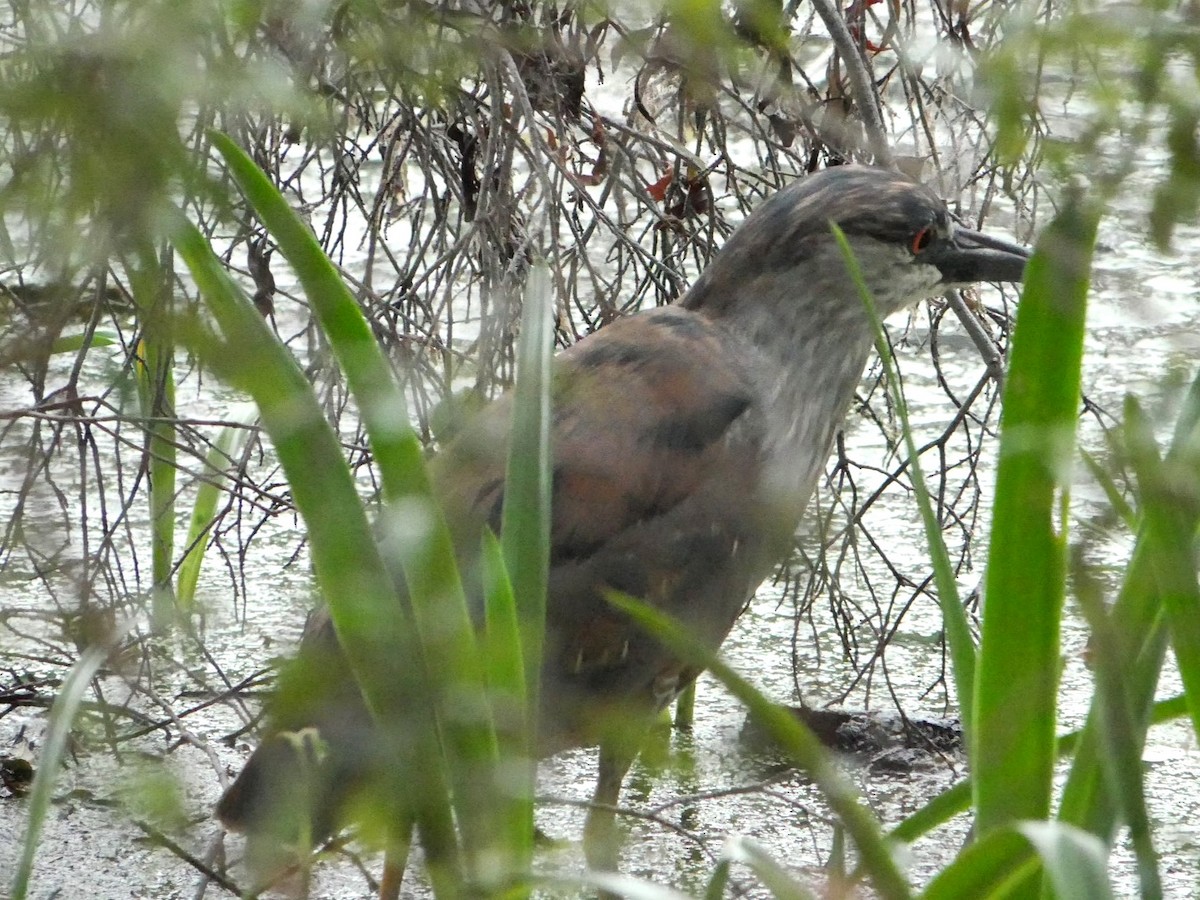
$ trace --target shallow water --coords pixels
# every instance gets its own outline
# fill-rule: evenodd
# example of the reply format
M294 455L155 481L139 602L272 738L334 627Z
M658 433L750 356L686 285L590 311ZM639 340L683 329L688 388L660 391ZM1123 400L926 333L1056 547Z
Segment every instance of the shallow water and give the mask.
M245 517L258 524L253 534L231 535L224 546L245 550L209 557L200 585L205 613L202 638L155 639L103 678L92 698L119 708L126 703L161 727L118 746L104 745L103 719L94 713L82 723L88 734L61 776L36 859L34 898L197 897L205 878L181 850L216 867L220 836L210 812L225 778L244 763L252 738L228 746L221 739L244 724L246 715L230 704L202 705L292 648L314 597L298 521L284 513ZM630 809L624 871L699 893L727 834L752 837L788 866L821 884L834 840L826 807L802 775L776 772L739 743L745 713L708 677L701 681L695 729L660 740L659 762L637 764L623 798ZM1200 346L1200 316L1195 269L1151 249L1144 237L1144 198L1162 162L1149 157L1102 228L1091 308L1085 392L1096 404L1116 414L1125 392L1135 392L1165 425L1170 422L1170 372L1194 367ZM723 654L773 699L892 711L892 693L909 717L953 715L941 686L940 614L930 599L917 598L872 676L842 698L855 673L841 650L844 636L825 603L818 602L797 627L791 599L777 586L766 585L728 640ZM57 573L39 581L27 555L9 554L0 575L7 627L0 631L0 676L61 677L73 656L47 612L71 606L82 553L76 528L77 472L55 472L64 492L38 491L22 536ZM1153 729L1145 757L1148 797L1169 896L1195 895L1200 803L1193 781L1200 759L1190 726L1176 722ZM583 809L594 779L594 751L572 751L545 762L540 771L538 825L569 845L538 854L542 871L579 871ZM962 759L929 758L928 766L905 775L884 775L848 761L846 767L885 824L893 824L961 777ZM929 318L917 314L899 355L918 443L938 433L951 414L924 350ZM864 521L871 534L920 578L925 568L915 504L889 493ZM1077 535L1092 563L1115 572L1129 550L1129 540L1092 526L1104 499L1082 479L1072 503ZM1062 728L1080 725L1091 694L1091 677L1081 658L1087 631L1070 615L1063 631ZM37 757L45 716L42 706L19 707L0 718L0 753ZM908 868L920 884L955 855L968 827L964 818L913 846ZM961 394L971 389L983 367L957 325L946 325L940 339L942 370ZM179 408L195 419L226 418L237 398L210 379L181 381ZM363 897L368 883L352 862L340 857L318 868L313 897ZM0 806L0 883L17 863L26 804L3 796ZM164 793L185 819L167 832L177 849L158 846L134 820L158 821L139 806ZM5 521L27 461L8 449L21 443L13 431L0 457L0 519ZM146 545L145 502L130 504L131 520L113 531L113 557L135 559L130 547ZM851 420L846 439L860 457L887 455L878 433ZM92 353L87 381L109 385L122 366L119 354ZM1133 894L1137 887L1128 847L1118 846L1112 864L1118 894ZM31 402L23 382L0 375L0 409L21 408ZM976 535L986 534L991 475L986 456L979 474L984 500ZM1093 420L1082 420L1082 445L1099 449L1102 437ZM745 870L735 866L736 882L754 897L766 894ZM864 580L846 573L841 586L852 598L866 595ZM960 584L965 594L976 587L984 560L979 556ZM1179 247L1197 247L1197 228L1180 228ZM122 464L132 477L139 454L132 446ZM148 580L131 569L119 591ZM1159 693L1177 693L1177 679L1169 672ZM410 890L426 895L416 864ZM852 623L864 639L881 625ZM130 730L126 712L113 709L122 731ZM29 692L36 701L53 693L47 685ZM238 839L225 841L232 858L240 853ZM92 492L88 504L94 516L101 493ZM861 613L863 620L879 615L872 605Z
M188 824L170 835L189 852L204 859L215 851L218 831L208 814L220 790L220 775L240 768L250 743L244 739L229 749L220 739L242 723L225 704L189 713L207 692L251 674L294 642L313 595L304 557L293 557L302 532L289 515L266 522L241 570L243 620L234 613L228 590L228 572L210 564L203 582L205 659L196 642L182 636L154 649L149 684L163 705L156 711L141 691L133 698L138 709L160 719L172 711L180 720L113 752L95 744L67 762L38 852L34 897L193 897L204 877L174 852L155 845L109 797L137 798L137 787L163 767L173 777ZM749 835L790 866L820 882L833 837L824 803L800 774L778 774L747 753L737 738L745 715L719 685L703 679L694 732L668 738L666 766L637 765L623 799L636 815L627 820L626 872L698 892L727 834ZM1133 389L1152 408L1171 359L1188 352L1197 330L1196 310L1162 295L1151 304L1130 299L1130 285L1182 280L1177 263L1126 239L1099 258L1086 392L1099 404L1117 409L1123 392ZM793 644L794 612L777 587L766 585L725 646L725 656L773 698L796 703L791 655L795 646L805 702L819 705L838 695L852 672L841 654L840 637L818 605ZM1193 788L1198 756L1190 727L1179 723L1155 728L1145 755L1148 793L1170 896L1193 895L1200 801ZM946 714L940 688L926 695L940 671L939 616L933 602L918 599L886 653L888 682L909 716ZM576 804L589 797L595 753L575 750L547 762L541 769L539 823L549 835L575 841L581 832L583 812ZM955 780L963 760L932 758L927 767L901 777L847 766L884 823L894 823ZM1090 695L1091 679L1080 657L1086 631L1070 618L1064 634L1063 727L1080 724ZM915 508L887 500L866 524L897 558L921 561ZM16 557L4 573L7 612L56 643L55 629L33 617L46 601ZM904 350L899 353L917 431L936 431L946 411L921 405L924 398L937 396L926 359ZM954 855L968 825L964 819L913 846L909 867L915 881L922 882ZM33 707L0 718L0 749L18 755L38 745L44 711ZM319 867L313 896L364 897L367 883L352 864L336 862ZM60 672L61 659L32 659L39 651L5 637L4 666L21 672ZM979 364L964 341L943 340L942 367L971 381ZM539 854L539 869L576 872L583 863L576 844ZM1136 890L1129 851L1119 846L1112 866L1119 894ZM1119 564L1129 542L1110 538L1089 548L1098 563ZM0 802L7 833L22 831L25 805L10 798ZM106 702L120 705L130 693L124 678L108 677L102 685ZM13 870L18 843L0 842L0 872ZM869 697L873 709L891 709L878 676ZM1086 489L1076 497L1075 508L1084 519L1097 500ZM763 889L735 867L738 880L752 896L764 895ZM859 689L842 705L861 709L867 692ZM876 440L875 432L850 428L849 439ZM126 673L144 690L147 673ZM1119 219L1105 228L1127 235ZM57 519L53 512L45 517L49 535ZM1084 427L1084 445L1099 437Z

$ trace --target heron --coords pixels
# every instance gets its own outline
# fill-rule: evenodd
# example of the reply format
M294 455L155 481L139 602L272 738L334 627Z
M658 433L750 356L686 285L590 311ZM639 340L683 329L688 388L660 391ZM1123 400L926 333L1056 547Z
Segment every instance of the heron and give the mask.
M1018 244L962 226L931 188L880 168L846 165L808 174L767 198L737 228L689 290L672 304L621 317L558 354L553 367L551 542L537 743L541 756L580 746L599 746L598 775L584 830L584 851L592 868L615 869L620 851L613 818L624 779L652 719L701 673L637 627L605 598L614 590L639 599L686 625L693 639L715 653L759 586L787 554L873 348L875 327L830 224L841 228L881 318L954 287L980 282L1020 282L1030 253ZM323 671L303 703L271 711L261 744L218 804L217 816L231 830L248 832L248 847L274 848L304 827L314 842L336 828L354 790L370 783L372 724L326 614L311 616L298 653ZM477 556L483 530L500 528L512 397L502 396L482 411L432 459L431 477L455 540L469 593L481 604ZM314 763L288 735L312 727L326 749ZM295 776L300 765L317 767L302 791Z

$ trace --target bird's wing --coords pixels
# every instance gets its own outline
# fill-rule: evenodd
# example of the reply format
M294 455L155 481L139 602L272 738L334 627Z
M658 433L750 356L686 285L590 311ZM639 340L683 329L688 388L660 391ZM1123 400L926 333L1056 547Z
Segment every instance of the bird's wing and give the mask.
M603 588L613 588L650 602L690 624L715 649L742 608L748 594L764 576L758 486L762 437L761 414L741 342L698 314L670 307L618 320L557 357L553 383L553 466L550 592L547 611L547 671L564 678L602 686L614 696L662 675L655 667L670 663L605 601ZM511 405L505 399L489 408L434 461L434 479L465 559L476 553L483 525L499 530L504 491L503 479Z
M589 558L628 528L663 515L702 488L714 488L754 464L754 459L732 458L731 430L746 414L754 399L750 378L725 337L702 316L669 307L619 320L561 354L556 360L552 390L553 415L552 564ZM488 408L463 434L433 460L433 476L452 526L473 538L483 522L499 531L511 409L507 396Z
M619 320L557 357L553 386L552 549L542 686L541 749L546 752L603 738L608 721L624 722L665 702L696 673L639 632L604 599L605 586L642 598L686 621L715 649L764 571L754 548L763 534L755 519L762 433L761 410L739 341L696 313L669 307ZM378 764L369 715L347 670L326 610L310 617L297 663L285 668L282 687L271 703L271 732L217 810L227 826L255 834L248 852L272 867L279 845L290 843L307 815L314 839L325 835L346 792L372 783L367 775ZM477 560L484 526L499 530L512 404L504 397L481 412L434 460L431 473L455 538L468 588L479 599ZM307 771L293 738L278 732L298 732L316 725L327 748L319 775L304 789L295 773Z

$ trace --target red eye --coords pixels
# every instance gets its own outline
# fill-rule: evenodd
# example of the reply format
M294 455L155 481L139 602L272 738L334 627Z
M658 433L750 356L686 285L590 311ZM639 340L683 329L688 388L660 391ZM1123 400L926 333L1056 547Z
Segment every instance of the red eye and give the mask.
M916 233L913 238L910 247L914 255L918 255L926 249L932 242L935 236L934 230L932 226L926 226Z

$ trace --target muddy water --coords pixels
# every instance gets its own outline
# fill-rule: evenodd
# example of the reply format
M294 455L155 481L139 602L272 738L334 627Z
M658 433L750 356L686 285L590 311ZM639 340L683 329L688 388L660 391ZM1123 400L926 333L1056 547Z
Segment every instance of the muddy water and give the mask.
M152 644L127 671L106 675L98 686L105 702L118 706L130 700L140 714L164 725L133 741L106 747L100 718L88 718L89 738L68 761L37 852L34 898L191 898L205 893L205 877L184 853L223 871L220 834L209 815L224 778L243 764L249 739L228 747L221 738L243 725L245 712L224 704L202 708L207 697L256 672L294 643L313 596L298 521L281 514L265 519L240 560L210 556L200 587L206 611L202 640L181 636ZM630 810L625 871L692 892L700 892L727 835L751 836L789 867L820 882L834 842L826 808L805 780L747 753L739 737L745 714L719 685L704 679L693 733L664 737L632 774L624 799ZM1124 204L1104 222L1096 268L1085 389L1092 401L1117 413L1124 392L1132 391L1169 423L1170 372L1193 367L1200 354L1200 312L1194 268L1150 250L1142 236L1149 171L1135 176ZM80 512L48 490L37 495L25 538L60 568L43 583L20 553L6 558L0 579L8 625L0 635L0 665L6 674L61 677L72 656L46 612L71 605L80 549L78 531L64 533L63 523ZM804 701L818 705L840 696L853 671L842 659L841 637L819 604L796 638L792 606L779 587L766 585L725 646L725 656L772 698L797 703L794 652ZM1188 726L1175 723L1154 729L1145 755L1149 800L1169 895L1194 895L1200 804L1193 780L1200 758ZM892 709L891 691L909 716L954 714L935 684L943 662L935 639L941 624L933 602L920 599L907 614L887 656L887 671L843 701L851 708ZM594 752L576 750L541 767L539 825L568 844L541 852L537 866L546 871L577 871L582 864L577 842L594 771ZM894 823L961 776L962 759L931 757L913 773L890 775L847 762L849 771L885 823ZM918 314L899 354L919 442L938 433L949 414L922 348L928 321ZM897 559L922 560L915 506L892 497L871 512L866 525ZM1070 617L1064 634L1063 727L1077 726L1086 712L1092 684L1081 657L1086 632ZM1099 494L1082 480L1073 507L1090 561L1117 568L1130 548L1127 540L1085 527L1102 509ZM0 752L37 758L45 710L30 705L0 717ZM961 820L913 846L908 868L919 884L955 855L968 825ZM342 856L317 870L313 897L368 896L367 880L352 861ZM189 379L180 387L179 408L198 418L226 416L236 399L213 382ZM0 798L0 882L14 869L25 820L24 803ZM943 369L968 389L982 367L967 341L950 325L941 344ZM143 806L156 796L180 818L168 832L177 848L160 847L137 822L162 822ZM144 503L134 503L129 525L115 531L115 555L145 539ZM1119 845L1112 864L1119 895L1135 892L1129 849ZM0 447L0 479L10 492L25 474L25 460ZM850 424L846 440L861 454L882 453L875 431ZM87 376L98 385L110 383L120 357L95 353ZM0 379L0 409L30 403L22 383ZM1084 446L1099 448L1100 431L1089 419L1081 429ZM766 895L744 870L734 870L738 883L754 896ZM1197 247L1197 229L1181 229L1179 246ZM72 472L58 473L67 498L76 496ZM8 520L13 493L0 494L0 521ZM963 577L964 593L975 586L980 566ZM225 843L231 858L241 853L237 839ZM131 473L137 456L131 448L123 463ZM852 595L864 588L852 580L843 587ZM1179 690L1169 674L1162 694ZM222 896L222 889L209 883L206 896ZM418 874L411 890L426 894Z

